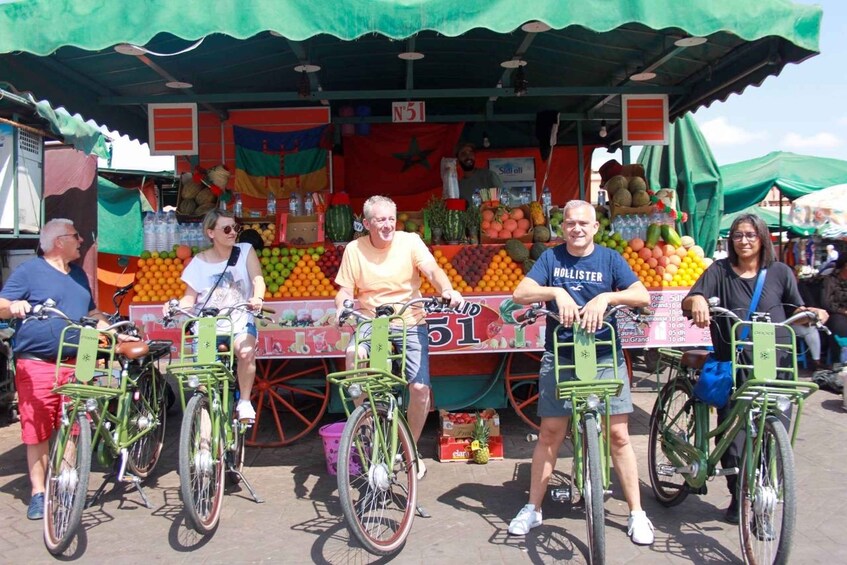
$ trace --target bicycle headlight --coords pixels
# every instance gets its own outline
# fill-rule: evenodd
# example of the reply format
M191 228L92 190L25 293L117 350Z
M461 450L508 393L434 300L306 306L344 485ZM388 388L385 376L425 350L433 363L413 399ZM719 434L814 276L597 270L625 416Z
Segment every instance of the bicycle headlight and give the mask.
M776 401L776 405L778 410L783 413L787 412L791 407L792 403L791 403L790 399L784 396L779 396Z
M356 383L357 384L351 384L347 389L349 396L353 399L359 398L362 394L362 389L360 384Z
M200 378L195 375L193 375L188 378L187 383L186 383L189 388L196 388L200 385L199 379Z
M90 398L85 400L85 410L88 412L93 412L97 409L98 405L97 401L92 398Z
M594 410L598 408L600 404L600 398L594 394L590 394L586 399L586 404L589 409Z

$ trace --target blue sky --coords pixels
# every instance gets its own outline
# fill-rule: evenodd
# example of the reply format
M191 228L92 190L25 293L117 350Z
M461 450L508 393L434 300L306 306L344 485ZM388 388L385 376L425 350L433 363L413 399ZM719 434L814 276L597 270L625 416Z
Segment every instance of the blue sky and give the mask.
M779 76L771 76L759 87L749 87L740 95L731 95L726 102L715 102L708 108L701 108L694 115L708 141L718 164L726 164L758 157L777 150L817 156L847 159L847 72L847 0L794 0L799 3L820 5L824 11L820 41L821 53L797 65L787 65ZM146 146L124 139L116 140L112 167L166 171L173 168L173 160L169 157L150 157ZM592 161L594 168L611 158L621 159L620 152L613 154L598 149ZM641 148L634 148L631 158L636 159Z

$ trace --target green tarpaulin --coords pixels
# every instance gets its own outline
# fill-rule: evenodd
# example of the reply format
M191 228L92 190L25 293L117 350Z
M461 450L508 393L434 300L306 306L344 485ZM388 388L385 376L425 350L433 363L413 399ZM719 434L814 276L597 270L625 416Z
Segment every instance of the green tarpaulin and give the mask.
M138 189L121 187L102 177L98 177L98 252L120 255L139 256L143 250L142 198L141 193Z
M750 42L768 36L781 37L808 51L817 52L821 11L817 6L799 5L783 0L761 0L743 3L736 0L716 0L689 2L674 0L645 0L574 2L554 0L328 0L194 0L144 0L136 3L109 0L28 0L0 4L0 53L23 51L47 56L60 47L69 45L88 50L104 49L123 42L144 45L159 32L169 32L186 39L196 39L212 34L221 33L240 39L248 38L267 30L274 30L289 40L300 41L321 34L352 40L375 32L397 39L411 37L423 30L433 30L450 38L478 27L502 33L512 32L528 21L539 20L556 29L577 26L602 32L630 23L640 23L651 29L681 29L694 36L706 36L726 30Z
M51 130L62 137L66 143L72 145L79 150L111 161L111 148L103 134L95 124L86 122L79 116L72 116L63 108L54 109L48 101L44 100L35 103L35 108L38 114L49 122Z
M724 190L724 212L729 214L759 203L765 199L770 189L777 186L786 198L793 200L803 195L823 189L830 186L847 183L847 161L802 155L785 152L773 152L759 158L726 165L720 168Z
M671 124L669 145L665 146L647 146L641 153L638 160L644 167L648 185L654 189L671 188L676 190L679 209L687 212L688 220L682 226L683 235L691 235L710 257L713 253L716 245L722 205L722 187L720 170L704 137L692 116L687 114Z
M814 233L815 228L802 228L797 226L792 223L788 211L784 209L781 223L778 209L769 207L752 206L745 209L725 214L720 221L720 233L721 237L727 237L731 224L738 215L743 214L755 214L763 219L771 231L778 231L781 229L802 236Z

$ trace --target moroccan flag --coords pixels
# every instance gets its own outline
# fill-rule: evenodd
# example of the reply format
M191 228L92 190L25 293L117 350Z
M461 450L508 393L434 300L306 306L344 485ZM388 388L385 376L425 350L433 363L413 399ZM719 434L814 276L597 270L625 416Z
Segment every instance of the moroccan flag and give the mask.
M407 195L414 194L441 186L440 164L442 157L454 157L454 151L464 124L375 124L371 126L369 135L344 138L345 178L345 190L352 196L364 197L376 194L393 195Z
M329 189L328 172L328 147L329 125L309 129L286 132L270 132L233 126L236 154L236 170L235 191L256 198L265 198L270 190L278 197L287 197L292 192L322 191Z

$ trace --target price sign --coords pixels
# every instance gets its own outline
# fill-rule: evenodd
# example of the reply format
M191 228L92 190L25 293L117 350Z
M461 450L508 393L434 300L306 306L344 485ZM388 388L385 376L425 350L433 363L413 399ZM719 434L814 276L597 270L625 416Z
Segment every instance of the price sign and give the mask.
M406 102L392 102L392 122L397 123L402 123L425 122L425 101L408 101Z

